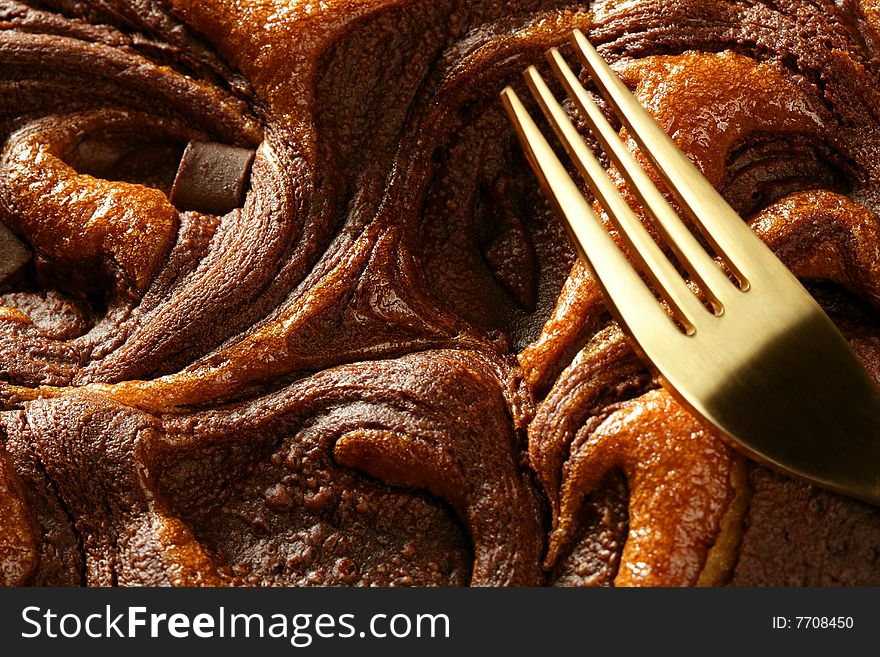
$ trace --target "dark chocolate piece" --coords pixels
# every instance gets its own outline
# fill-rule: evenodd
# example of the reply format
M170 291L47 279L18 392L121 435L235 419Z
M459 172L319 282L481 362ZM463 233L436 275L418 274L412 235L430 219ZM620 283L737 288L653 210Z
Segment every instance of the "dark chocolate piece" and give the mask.
M28 248L24 246L21 242L4 224L0 223L0 284L2 284L19 272L31 259L31 254Z
M222 143L190 141L183 154L170 194L170 200L178 209L199 211L211 214L224 214L242 205L251 168L255 154L254 150L226 145Z

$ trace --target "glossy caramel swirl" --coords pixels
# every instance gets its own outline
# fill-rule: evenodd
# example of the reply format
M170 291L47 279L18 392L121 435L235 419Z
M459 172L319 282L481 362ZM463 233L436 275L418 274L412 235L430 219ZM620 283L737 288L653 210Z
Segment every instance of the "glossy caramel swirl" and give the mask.
M880 217L880 24L875 3L658 1L574 3L556 0L107 1L0 2L0 219L15 238L16 264L0 268L0 368L0 583L62 585L627 585L880 583L880 511L771 473L726 446L661 390L606 313L599 290L575 258L508 125L497 93L576 27L585 31L674 139L827 308L875 377L880 379ZM168 197L181 155L191 139L257 149L243 206L221 216L174 208Z

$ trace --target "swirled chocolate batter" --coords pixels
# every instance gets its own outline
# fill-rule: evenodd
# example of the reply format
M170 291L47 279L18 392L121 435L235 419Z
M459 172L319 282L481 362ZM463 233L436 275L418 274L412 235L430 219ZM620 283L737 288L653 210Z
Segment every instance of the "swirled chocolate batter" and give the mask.
M605 312L599 290L579 264L524 160L496 96L576 26L585 31L685 151L826 307L874 376L880 380L880 217L880 8L873 2L777 2L490 0L250 2L176 0L85 2L0 2L0 514L0 582L12 585L511 585L880 584L880 510L767 472L730 449L659 389ZM226 195L198 193L198 202L179 202L187 143L216 144L215 152L242 155Z

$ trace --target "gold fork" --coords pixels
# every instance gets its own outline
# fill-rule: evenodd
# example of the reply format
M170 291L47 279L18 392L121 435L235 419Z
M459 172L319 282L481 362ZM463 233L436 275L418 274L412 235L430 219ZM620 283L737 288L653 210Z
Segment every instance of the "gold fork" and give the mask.
M618 231L632 259L650 283L650 288L612 239L510 86L501 97L539 180L564 221L572 242L600 285L614 313L644 359L658 371L666 388L680 401L756 460L821 486L880 505L880 392L832 322L797 280L731 208L631 94L580 31L573 32L572 43L591 78L681 206L738 282L734 283L690 231L627 148L556 49L547 53L550 64L574 104L657 228L660 235L709 303L704 305L627 204L534 66L525 71L526 82L564 147Z

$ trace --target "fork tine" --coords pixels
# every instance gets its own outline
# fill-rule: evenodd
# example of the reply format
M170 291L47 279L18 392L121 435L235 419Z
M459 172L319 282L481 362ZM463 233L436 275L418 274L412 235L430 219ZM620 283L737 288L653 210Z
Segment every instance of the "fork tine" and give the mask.
M644 207L654 219L661 235L709 299L717 312L721 312L722 304L720 297L727 298L734 289L731 282L684 224L676 211L666 200L609 123L556 48L552 48L547 54L550 64L569 96L575 103L584 119L613 163L621 173Z
M501 96L507 112L533 168L548 196L565 219L565 225L582 259L589 265L622 324L631 331L668 340L671 336L682 335L670 317L663 309L651 291L632 267L606 230L575 184L512 88L506 87ZM590 253L586 253L582 244L590 244Z
M530 66L524 74L532 92L549 122L572 159L626 242L631 254L651 281L654 287L669 304L676 319L686 327L688 333L692 333L695 325L707 313L679 274L651 237L640 220L621 196L603 168L568 118L565 111L555 98L534 66Z
M749 254L758 240L748 227L659 126L602 58L579 29L572 33L572 42L583 63L602 94L609 102L678 200L688 212L705 237L738 278L743 289L748 288L748 277L743 270L749 260ZM717 217L723 215L721 219L709 224L703 222L700 217Z

